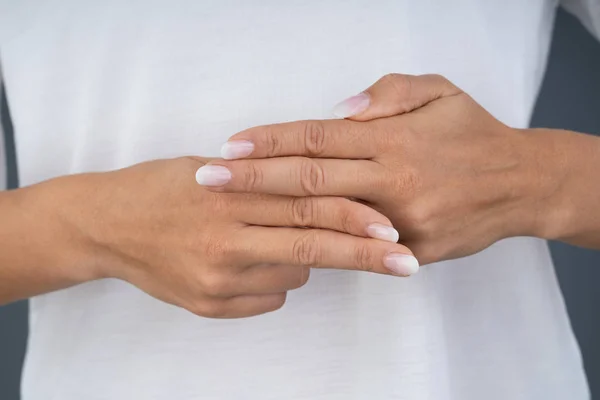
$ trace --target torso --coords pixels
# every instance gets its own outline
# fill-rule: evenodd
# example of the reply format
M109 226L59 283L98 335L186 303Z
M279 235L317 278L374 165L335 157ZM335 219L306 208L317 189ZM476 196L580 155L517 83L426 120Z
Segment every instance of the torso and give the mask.
M21 185L27 185L59 175L117 168L150 159L192 154L217 157L220 145L233 133L254 125L309 118L329 118L331 106L389 72L446 74L502 121L513 126L527 126L545 65L555 4L547 0L376 1L364 0L162 1L0 0L0 55L16 137ZM545 242L536 239L514 238L497 244L475 256L425 267L417 276L405 280L345 271L314 271L307 286L290 294L283 310L255 318L227 321L204 319L154 299L123 282L106 279L32 299L31 330L24 380L24 400L53 399L436 399L582 399L588 397L580 356L571 332Z

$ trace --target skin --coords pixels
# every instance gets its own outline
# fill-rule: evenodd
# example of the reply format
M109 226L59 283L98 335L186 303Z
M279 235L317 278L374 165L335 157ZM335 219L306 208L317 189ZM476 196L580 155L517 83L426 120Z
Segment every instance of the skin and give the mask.
M236 134L225 147L230 157L232 145L240 144L233 160L211 160L192 157L153 161L114 172L68 176L0 195L0 304L101 278L112 277L128 281L157 298L206 317L225 318L244 317L272 311L284 305L286 292L306 284L310 267L348 269L390 274L387 261L393 253L409 258L412 251L422 264L474 254L502 238L525 235L558 240L600 249L600 189L595 176L600 165L600 138L566 131L513 129L499 122L461 90L440 76L410 76L394 74L382 78L362 95L341 108L353 112L349 119L298 122L258 127ZM365 237L371 224L394 225L400 232L399 244ZM206 186L217 167L219 185ZM205 189L193 182L194 173Z
M392 225L388 219L368 206L339 197L296 197L255 194L215 194L204 189L194 181L194 172L209 160L195 157L185 157L176 159L151 161L113 172L75 175L60 178L22 189L0 193L0 304L102 278L117 278L127 281L155 297L204 317L223 318L245 317L276 310L284 304L287 291L299 288L307 282L310 268L337 268L390 274L383 261L391 254L410 254L409 250L401 244L366 237L370 224Z
M388 216L400 234L400 242L409 247L422 264L471 255L501 239L516 236L532 236L563 241L582 246L600 248L600 185L596 175L600 165L600 139L590 135L547 129L514 129L498 121L465 93L443 77L436 75L415 76L392 74L384 77L357 97L351 98L337 107L350 115L348 119L294 122L253 128L236 134L224 147L225 155L238 160L215 160L209 164L227 168L232 176L228 182L207 188L215 192L244 192L304 196L341 196L355 198ZM232 152L241 142L248 151Z

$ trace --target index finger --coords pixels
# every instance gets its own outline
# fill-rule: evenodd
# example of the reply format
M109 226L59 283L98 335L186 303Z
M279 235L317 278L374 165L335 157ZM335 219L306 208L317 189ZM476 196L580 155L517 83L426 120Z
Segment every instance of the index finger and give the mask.
M307 120L254 127L240 132L230 138L222 147L221 154L224 159L229 160L244 158L268 158L286 156L303 156L315 158L372 159L378 154L378 145L380 141L373 123L344 120Z

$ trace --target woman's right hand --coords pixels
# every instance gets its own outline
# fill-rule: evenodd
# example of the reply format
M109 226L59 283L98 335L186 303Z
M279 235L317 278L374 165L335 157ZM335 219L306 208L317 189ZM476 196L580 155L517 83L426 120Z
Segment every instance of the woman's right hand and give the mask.
M407 248L396 243L398 237L389 220L368 206L344 198L330 197L293 197L247 194L218 194L207 191L195 182L194 174L207 160L194 157L185 157L176 159L151 161L113 172L75 175L67 178L74 190L62 190L55 195L63 197L61 204L69 204L60 211L60 217L73 233L67 236L77 239L77 247L86 257L79 257L96 272L94 277L114 277L128 281L153 296L205 317L230 318L250 316L276 310L284 304L287 291L301 287L307 282L310 268L333 268L401 275L404 268L416 262Z

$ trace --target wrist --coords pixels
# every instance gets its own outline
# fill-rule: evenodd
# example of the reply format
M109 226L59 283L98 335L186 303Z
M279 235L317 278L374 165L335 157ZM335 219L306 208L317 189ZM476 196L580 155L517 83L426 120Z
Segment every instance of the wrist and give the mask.
M592 217L581 212L585 204L585 200L590 197L590 191L595 173L592 167L597 164L593 163L593 159L600 159L600 140L592 136L563 130L543 129L527 129L521 131L530 145L527 152L531 154L531 174L530 172L532 195L528 212L533 217L530 235L550 240L563 240L577 235L586 224L585 219Z
M28 230L36 233L36 246L39 250L43 264L57 273L57 277L68 286L102 278L107 276L95 258L96 250L87 235L88 225L98 221L93 221L93 215L86 215L85 208L89 206L91 200L86 198L91 193L80 174L53 179L18 191L21 198L22 209L26 211Z

